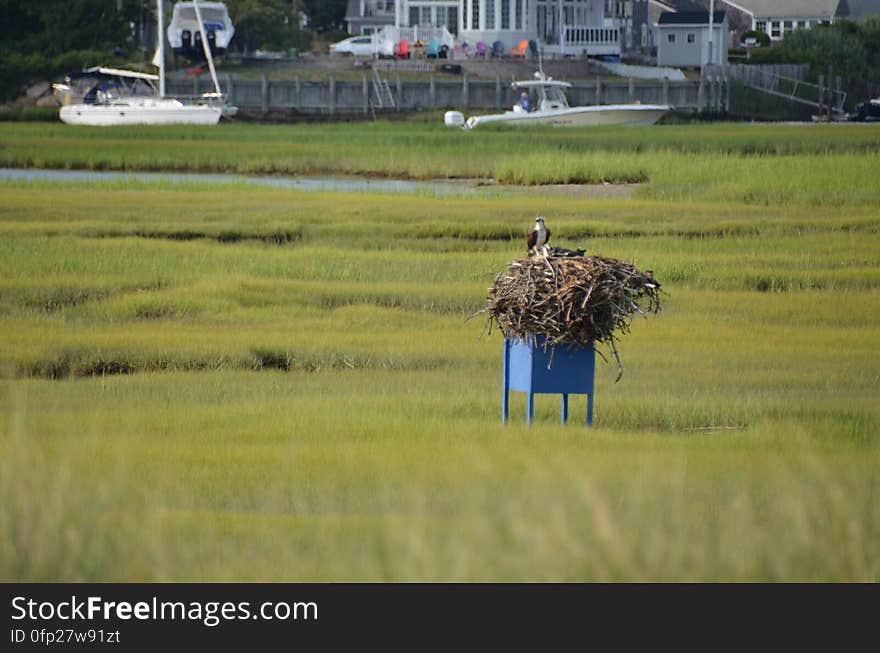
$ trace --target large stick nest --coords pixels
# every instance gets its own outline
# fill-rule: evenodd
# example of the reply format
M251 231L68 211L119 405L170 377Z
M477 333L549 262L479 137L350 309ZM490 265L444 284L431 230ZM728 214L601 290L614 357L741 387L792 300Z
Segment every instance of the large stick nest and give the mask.
M632 265L616 259L597 256L534 256L513 261L506 272L497 275L489 294L486 310L490 331L494 323L508 338L523 340L544 336L546 346L587 347L593 342L607 343L616 351L614 344L615 336L628 333L633 317L637 314L657 313L660 309L660 283L655 280L651 271L642 272Z

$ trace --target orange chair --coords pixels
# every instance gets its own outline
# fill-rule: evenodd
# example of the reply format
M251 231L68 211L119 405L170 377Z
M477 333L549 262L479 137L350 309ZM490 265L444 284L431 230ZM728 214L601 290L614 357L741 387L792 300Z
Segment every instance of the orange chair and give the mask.
M525 58L528 51L529 45L527 40L521 40L518 45L511 49L511 57Z
M397 58L410 58L409 42L406 40L402 40L395 46L393 54Z

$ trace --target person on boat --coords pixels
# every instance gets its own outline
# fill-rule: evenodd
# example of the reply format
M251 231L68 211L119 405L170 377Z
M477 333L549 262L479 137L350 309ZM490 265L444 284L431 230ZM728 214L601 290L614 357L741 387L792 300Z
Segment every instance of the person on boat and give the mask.
M520 96L519 103L522 111L527 113L532 110L532 105L530 97L527 91L523 91Z

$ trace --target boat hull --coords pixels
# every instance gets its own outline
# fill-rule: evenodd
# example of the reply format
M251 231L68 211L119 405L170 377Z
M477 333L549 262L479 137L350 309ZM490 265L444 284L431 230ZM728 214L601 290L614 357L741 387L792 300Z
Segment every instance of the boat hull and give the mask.
M176 124L199 125L217 125L222 114L222 108L204 105L166 105L158 103L138 106L124 105L98 105L80 104L64 106L60 110L60 118L65 124L95 126L142 125L169 125Z
M522 112L513 111L504 113L469 118L466 125L471 128L490 123L525 126L538 125L548 125L564 127L598 126L605 125L645 126L654 124L664 115L670 111L671 107L664 105L599 105L586 107L575 107L548 111Z

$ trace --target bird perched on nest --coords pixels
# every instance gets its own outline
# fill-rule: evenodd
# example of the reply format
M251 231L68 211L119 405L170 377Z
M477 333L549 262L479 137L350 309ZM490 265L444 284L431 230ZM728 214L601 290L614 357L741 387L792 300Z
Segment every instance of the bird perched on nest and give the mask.
M545 225L544 218L540 216L536 218L534 227L528 234L527 238L528 252L529 255L535 255L540 253L546 257L548 252L546 246L550 239L551 231Z

